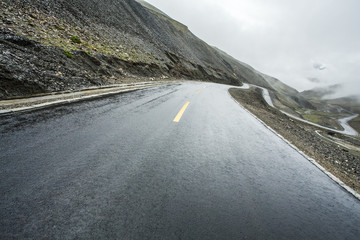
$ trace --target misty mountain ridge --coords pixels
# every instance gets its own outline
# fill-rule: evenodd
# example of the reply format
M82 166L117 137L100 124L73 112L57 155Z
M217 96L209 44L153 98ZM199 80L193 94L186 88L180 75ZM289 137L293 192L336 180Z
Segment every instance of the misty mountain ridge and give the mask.
M330 97L336 93L336 92L342 88L342 85L340 84L336 84L325 87L318 87L308 90L302 91L300 94L304 97L308 99L325 99ZM350 98L353 99L353 97Z

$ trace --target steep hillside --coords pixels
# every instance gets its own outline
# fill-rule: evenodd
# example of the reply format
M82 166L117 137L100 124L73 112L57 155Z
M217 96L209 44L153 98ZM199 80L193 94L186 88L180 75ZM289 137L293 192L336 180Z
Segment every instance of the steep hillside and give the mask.
M213 47L214 52L215 50L215 56L216 54L229 69L234 72L234 76L239 76L243 77L244 82L245 82L272 89L271 85L269 83L265 77L264 78L263 74L257 71L249 65L238 60L229 55L223 51L215 47Z
M0 97L5 98L14 96L80 88L85 86L98 85L121 82L128 78L137 79L143 77L196 79L236 85L247 82L271 88L264 78L253 69L217 49L210 46L192 34L186 26L172 19L162 12L149 4L132 0L90 0L86 1L78 0L67 1L63 0L54 1L46 0L2 0L1 5L0 30L0 47L2 54L0 58Z
M160 10L147 2L143 0L135 0L149 10L152 11L154 11L158 16L158 14L162 15L170 20L176 21L170 18L172 17L170 17L165 13ZM181 24L180 22L179 24Z
M298 110L303 109L309 110L313 110L316 108L307 99L300 95L297 90L285 84L277 79L259 72L260 75L266 80L273 90L270 93L272 97L274 104L279 108L292 114L296 115L300 114Z
M279 80L275 78L262 73L259 73L269 84L272 88L280 93L289 95L294 96L298 96L299 94L299 92L295 89L285 84Z

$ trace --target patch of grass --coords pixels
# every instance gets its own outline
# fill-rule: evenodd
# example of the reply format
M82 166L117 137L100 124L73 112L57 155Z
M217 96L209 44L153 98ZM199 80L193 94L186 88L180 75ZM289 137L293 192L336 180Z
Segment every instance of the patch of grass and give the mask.
M307 110L309 111L305 111L301 114L304 119L309 121L323 126L332 128L337 129L343 129L340 125L338 121L339 118L345 117L342 114L325 112L317 111L313 111Z
M78 43L77 44L81 43L81 41L79 37L75 36L71 36L70 40L74 43Z
M318 124L321 124L322 122L321 117L317 115L308 114L304 114L302 115L305 120Z
M68 50L64 50L64 53L67 58L72 59L74 58L73 54Z

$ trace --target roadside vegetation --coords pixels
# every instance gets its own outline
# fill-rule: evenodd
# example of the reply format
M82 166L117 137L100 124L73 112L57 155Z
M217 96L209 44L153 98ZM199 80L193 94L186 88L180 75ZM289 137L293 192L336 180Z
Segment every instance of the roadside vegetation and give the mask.
M302 109L299 111L302 118L311 122L327 127L333 128L339 130L343 130L343 129L340 124L339 125L338 119L348 116L347 114L335 113L325 112L314 110L304 109Z
M73 53L72 55L71 51L68 50L64 50L64 53L66 57L71 59L74 58Z

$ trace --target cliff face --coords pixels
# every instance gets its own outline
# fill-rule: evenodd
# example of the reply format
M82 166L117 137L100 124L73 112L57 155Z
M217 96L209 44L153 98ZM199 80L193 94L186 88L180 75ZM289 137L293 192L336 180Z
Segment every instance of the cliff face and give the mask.
M98 85L121 82L125 78L138 78L147 77L196 79L236 85L247 82L271 88L264 78L253 69L219 50L210 46L191 33L186 26L172 19L165 14L150 5L132 0L70 0L60 0L56 1L44 0L2 0L1 5L1 15L0 48L2 53L0 57L0 97L4 98L13 96L80 88L85 86Z

